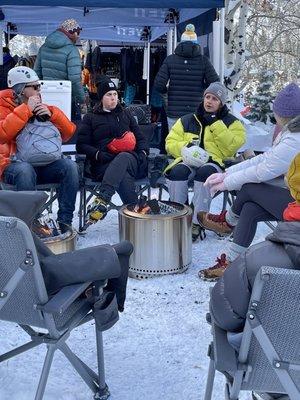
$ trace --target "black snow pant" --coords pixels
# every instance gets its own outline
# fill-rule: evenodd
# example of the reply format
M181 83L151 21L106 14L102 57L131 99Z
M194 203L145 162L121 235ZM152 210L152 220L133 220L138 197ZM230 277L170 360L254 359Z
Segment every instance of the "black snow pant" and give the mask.
M263 221L282 221L283 217L283 212L289 203L294 201L288 189L265 183L253 184L255 183L244 184L238 194L231 209L233 213L239 216L238 224L235 227L233 237L233 242L244 247L249 247L255 235L257 227L257 223Z
M182 163L180 163L176 165L168 172L167 176L169 180L174 181L184 181L188 180L190 175L191 175L191 169ZM210 164L211 165L204 165L196 169L195 168L195 173L194 180L197 181L201 182L205 182L208 177L213 174L217 172L217 170L214 166Z
M136 157L132 154L125 152L121 152L111 162L102 166L96 178L97 180L102 181L99 194L105 201L109 202L112 197L117 191L121 199L124 204L137 203L138 199L135 189L135 180L138 174L138 162Z

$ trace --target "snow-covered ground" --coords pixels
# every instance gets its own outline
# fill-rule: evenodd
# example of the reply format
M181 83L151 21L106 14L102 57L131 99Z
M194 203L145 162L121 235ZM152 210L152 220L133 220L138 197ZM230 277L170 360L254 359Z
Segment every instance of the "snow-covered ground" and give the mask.
M208 307L209 289L212 284L199 280L197 273L199 269L211 266L226 244L226 240L219 239L212 233L208 232L205 241L193 244L193 264L185 273L144 280L129 279L128 292L125 311L120 316L120 321L110 330L104 333L104 343L106 367L106 379L111 391L111 400L200 400L204 398L204 391L208 366L207 348L210 341L210 330L205 318ZM33 400L45 352L45 346L41 346L24 354L0 364L0 400ZM55 356L45 395L45 400L83 400L92 399L92 393L82 382L62 355L58 351ZM118 243L118 213L112 210L103 221L91 227L85 236L79 237L78 247L82 248L102 243ZM75 330L69 340L70 347L92 367L96 368L96 359L94 333L94 323L89 323ZM14 324L0 321L0 354L26 341L28 337L21 329ZM213 400L224 400L223 376L217 374ZM263 240L269 229L260 223L255 241ZM222 198L214 199L213 210L219 210ZM250 394L245 392L239 399L250 400Z

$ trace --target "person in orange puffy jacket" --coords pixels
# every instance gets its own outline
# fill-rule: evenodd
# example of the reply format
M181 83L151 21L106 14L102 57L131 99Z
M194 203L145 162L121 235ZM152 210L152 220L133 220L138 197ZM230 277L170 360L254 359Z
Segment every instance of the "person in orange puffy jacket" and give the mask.
M34 70L24 66L19 66L11 69L8 73L8 89L0 91L0 179L5 183L14 185L17 191L35 190L37 184L61 183L58 192L59 209L57 215L58 223L63 234L71 228L79 182L78 173L76 164L72 160L62 158L61 151L61 142L70 139L75 131L76 127L59 108L43 104L41 100L39 79Z
M101 182L101 186L99 190L99 195L92 206L91 210L96 209L96 213L93 218L93 223L105 217L111 197L118 192L124 204L133 203L137 203L138 198L135 189L135 179L146 176L147 172L147 164L148 142L129 110L123 108L119 103L117 89L112 80L103 75L97 82L97 92L99 100L99 105L93 108L93 112L86 114L78 127L77 152L85 154L90 165L90 169L93 179Z

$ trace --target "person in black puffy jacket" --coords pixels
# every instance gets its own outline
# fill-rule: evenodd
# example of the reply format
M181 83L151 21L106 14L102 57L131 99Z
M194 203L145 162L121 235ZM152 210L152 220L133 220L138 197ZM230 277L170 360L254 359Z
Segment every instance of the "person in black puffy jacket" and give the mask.
M154 82L154 89L162 95L167 94L168 99L167 104L167 113L169 128L175 123L177 119L188 113L196 112L198 106L202 99L204 90L213 82L219 81L218 75L207 57L201 54L201 49L198 43L194 25L188 24L185 31L181 37L181 41L177 46L174 53L166 58L157 75ZM168 81L170 86L167 87Z
M146 176L147 172L147 155L149 150L147 141L129 110L124 109L118 102L118 93L115 85L107 76L102 76L97 83L97 92L100 102L91 113L86 114L78 128L77 152L86 155L87 159L90 163L91 174L93 179L102 182L100 187L99 194L91 208L92 212L94 209L98 212L92 215L94 222L105 217L107 211L107 207L113 195L118 192L124 204L133 203L137 203L138 198L135 189L135 179Z

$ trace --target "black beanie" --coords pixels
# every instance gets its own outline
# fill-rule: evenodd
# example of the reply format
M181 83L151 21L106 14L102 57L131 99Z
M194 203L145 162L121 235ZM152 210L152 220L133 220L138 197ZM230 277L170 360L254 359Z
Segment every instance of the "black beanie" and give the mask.
M112 90L118 91L117 90L117 88L113 81L111 79L104 75L102 75L98 77L96 81L97 90L97 94L100 101L101 101L104 95L108 92Z

